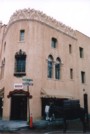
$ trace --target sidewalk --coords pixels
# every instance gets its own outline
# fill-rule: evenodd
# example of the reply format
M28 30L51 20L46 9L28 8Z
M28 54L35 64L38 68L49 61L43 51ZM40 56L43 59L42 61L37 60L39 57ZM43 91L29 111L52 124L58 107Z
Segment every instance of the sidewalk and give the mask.
M29 128L29 124L28 126L27 121L16 121L4 120L0 120L0 133L1 131L4 132L8 131L6 132L10 131L13 132L11 131L16 131L22 129L28 129ZM51 121L41 120L37 120L33 122L33 128L36 129L42 129L54 127L54 126L59 125L59 127L61 123L62 125L61 120L57 120L50 122Z
M4 132L9 131L16 131L23 128L27 128L28 126L26 121L12 121L4 120L0 120L0 132L3 131L3 132L6 131Z
M14 121L0 120L0 132L12 132L23 129L29 129L29 126L26 121ZM33 123L33 129L31 130L36 130L34 129L38 130L42 129L43 130L56 130L60 129L58 130L63 130L63 123L61 119L57 119L59 120L55 120L50 122L51 121L41 120L37 120L34 122ZM68 126L67 130L70 131L74 130L77 131L83 131L82 127L82 123L78 120L74 120L72 121L68 121ZM90 132L90 125L89 128L86 130Z

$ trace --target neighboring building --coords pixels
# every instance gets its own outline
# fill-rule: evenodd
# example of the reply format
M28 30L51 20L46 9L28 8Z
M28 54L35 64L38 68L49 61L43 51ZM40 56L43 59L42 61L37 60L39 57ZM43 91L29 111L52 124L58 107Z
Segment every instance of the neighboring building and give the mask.
M27 9L29 10L20 10L14 13L11 17L9 22L7 26L0 23L0 113L3 119L11 119L26 120L29 112L28 107L28 102L30 107L30 113L32 113L34 119L41 118L44 114L44 106L52 100L55 101L57 98L57 103L67 98L76 99L80 99L81 106L86 107L90 113L90 106L87 105L90 100L90 81L89 83L90 77L90 38L83 34L70 28L63 24L46 15L39 11L33 10ZM24 77L28 78L33 79L33 86L29 86L29 90L30 94L28 93L26 85L23 88L22 82ZM32 99L28 99L32 96Z

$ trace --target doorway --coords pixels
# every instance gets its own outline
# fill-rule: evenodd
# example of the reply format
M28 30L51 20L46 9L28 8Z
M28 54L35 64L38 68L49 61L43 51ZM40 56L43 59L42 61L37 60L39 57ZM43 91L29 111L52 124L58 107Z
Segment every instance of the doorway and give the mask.
M57 106L62 107L63 105L63 101L68 99L62 98L41 98L41 104L42 110L41 108L42 112L42 118L45 119L45 107L48 103L49 106L51 102L54 106L59 107ZM59 118L59 115L56 115L55 118Z
M1 96L0 98L0 119L2 119L2 110L3 102Z
M88 117L88 96L85 92L84 97L84 106L86 114L86 119L88 123L89 118Z
M13 120L27 120L27 96L18 94L16 94L12 96L11 99L11 114L10 119Z

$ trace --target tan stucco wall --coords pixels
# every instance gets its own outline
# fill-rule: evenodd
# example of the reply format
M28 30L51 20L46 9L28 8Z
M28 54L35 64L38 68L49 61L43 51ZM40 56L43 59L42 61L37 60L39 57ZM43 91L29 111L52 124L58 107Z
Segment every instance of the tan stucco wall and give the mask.
M89 59L90 55L89 52L90 48L89 43L90 45L90 38L77 31L71 30L66 26L61 25L55 28L54 22L50 20L47 19L47 23L46 24L45 16L38 16L41 14L37 12L32 11L34 12L30 19L24 18L22 17L23 15L21 14L18 19L13 16L7 26L6 32L4 33L3 42L1 42L2 39L0 38L0 43L4 48L5 41L6 43L5 53L2 48L1 51L1 56L0 63L5 57L5 65L4 76L0 81L0 87L5 89L4 93L3 112L3 118L5 118L9 119L10 115L10 101L7 97L10 91L14 90L14 83L20 83L22 82L22 78L18 78L14 76L15 55L20 49L25 52L27 56L26 61L26 76L33 79L34 86L30 86L30 92L33 97L30 101L30 110L33 115L34 118L40 118L41 116L41 106L40 93L41 89L61 90L60 91L60 95L64 92L68 93L69 94L75 99L80 99L80 102L83 107L83 88L88 94L88 100L90 94L89 90L90 86L89 82L90 76L89 69L90 63ZM52 55L55 62L57 57L60 57L62 65L61 66L61 76L60 80L56 80L54 75L52 79L48 79L47 74L47 60L49 55ZM19 33L21 29L25 29L25 40L22 42L19 41ZM80 71L85 71L86 75L86 82L85 84L81 84L81 80ZM58 42L56 48L52 48L51 45L51 40L52 36L56 38ZM83 47L85 55L84 59L80 59L79 54L79 47ZM74 73L74 77L72 81L70 78L70 68L73 68ZM73 45L72 46L72 54L69 54L69 44ZM0 37L3 35L0 32ZM90 106L89 108L89 113L90 111ZM23 10L22 13L24 12ZM57 24L58 26L58 21Z
M90 54L89 52L90 48L90 38L87 36L83 34L78 31L76 31L76 33L78 40L77 45L78 49L80 47L82 47L84 51L84 57L83 58L79 58L78 61L78 74L79 88L79 95L81 102L82 107L83 105L83 94L87 93L88 95L88 106L89 106L90 96L90 90L89 92L90 86L90 81L89 83L90 77L90 68L89 70L90 66L90 58L89 60ZM85 80L85 84L82 84L81 81L80 72L83 71L86 73ZM89 113L90 111L90 107L87 108L89 108ZM78 54L79 56L79 52L78 50Z

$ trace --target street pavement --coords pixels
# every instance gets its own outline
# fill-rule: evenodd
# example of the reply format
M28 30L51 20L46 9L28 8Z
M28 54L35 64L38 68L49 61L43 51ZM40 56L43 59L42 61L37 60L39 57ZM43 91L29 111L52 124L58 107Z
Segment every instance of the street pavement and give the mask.
M0 120L0 134L12 134L10 133L17 134L63 134L63 124L62 120L58 120L60 119L49 122L51 121L39 120L38 120L34 122L33 123L33 128L30 128L26 121L10 121ZM81 134L83 133L82 122L81 124L80 120L75 120L71 121L68 121L67 124L68 124L67 126L67 130L66 134ZM90 126L87 127L87 132L84 134L90 134Z
M25 127L25 130L28 126L27 122L25 121L14 121L4 120L0 120L0 132L13 132L19 130L23 128L24 129Z

